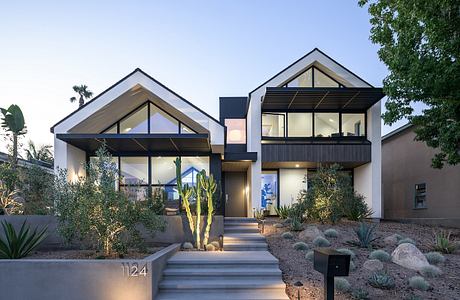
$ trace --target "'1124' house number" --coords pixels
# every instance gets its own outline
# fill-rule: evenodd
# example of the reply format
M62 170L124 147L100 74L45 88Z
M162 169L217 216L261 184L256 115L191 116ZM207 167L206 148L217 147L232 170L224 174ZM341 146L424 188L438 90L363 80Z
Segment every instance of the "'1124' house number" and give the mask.
M136 263L123 262L122 264L123 276L132 277L146 276L148 271L147 266L147 264L142 265L144 266L139 266L139 264L135 262Z

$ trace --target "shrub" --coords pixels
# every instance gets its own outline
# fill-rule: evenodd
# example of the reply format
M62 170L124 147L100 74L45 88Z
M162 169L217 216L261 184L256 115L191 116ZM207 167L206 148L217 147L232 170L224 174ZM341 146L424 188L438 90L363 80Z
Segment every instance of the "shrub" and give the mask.
M430 264L437 265L441 263L444 263L445 259L445 258L441 253L437 252L428 252L430 253L426 253L425 256Z
M190 250L194 248L193 244L190 242L184 242L182 246L183 250L184 249Z
M409 286L414 289L424 291L428 290L430 286L429 284L423 277L419 276L414 276L409 279Z
M47 227L45 227L40 230L36 227L33 231L30 230L30 226L26 225L26 221L24 221L18 233L14 228L12 224L6 221L1 222L5 241L0 237L0 259L18 259L26 256L42 242L47 236Z
M308 250L309 248L309 247L306 243L302 242L295 242L297 243L293 244L293 248L296 250Z
M343 209L345 217L350 220L355 221L362 221L363 219L371 217L373 212L368 206L363 195L359 194L355 191L348 197L347 197L343 203Z
M442 273L442 271L437 267L433 265L427 265L429 266L424 266L420 271L421 274L426 277L433 278L440 276Z
M168 197L167 193L163 187L155 187L152 193L152 197L147 197L149 203L148 203L151 210L155 213L159 215L163 215Z
M272 226L275 228L280 228L284 227L284 225L279 223L276 223Z
M147 201L131 201L123 191L116 189L116 183L119 179L118 170L106 148L102 147L97 152L97 159L89 163L86 167L86 177L82 177L74 182L67 182L67 172L61 169L55 183L55 199L58 222L58 230L66 242L70 242L75 239L86 240L104 251L104 255L110 255L114 249L118 253L126 251L128 245L142 247L143 241L137 225L142 224L152 235L156 231L164 229L164 221L155 214L148 206Z
M395 284L393 277L388 273L384 271L376 271L378 272L374 272L368 280L368 283L372 286L376 288L383 289L390 289L394 288Z
M295 217L291 219L290 229L293 231L301 231L303 228L302 218Z
M371 225L371 224L365 222L361 222L359 227L355 230L356 236L357 234L358 241L356 244L360 247L365 248L369 248L373 242L377 239L375 236L375 230L377 225L375 224Z
M264 209L255 209L254 212L254 217L259 223L260 221L265 219Z
M37 165L33 165L30 167L20 169L21 186L21 190L24 200L24 214L31 215L41 215L52 214L54 208L53 197L54 174L49 174Z
M22 214L23 212L23 205L19 200L19 194L17 190L12 190L11 192L1 180L0 183L0 215L5 214L5 215Z
M416 245L416 243L413 239L409 238L404 238L398 241L398 245L400 245L404 243L409 243L415 245Z
M288 218L289 214L290 206L288 205L281 205L279 208L275 207L275 211L279 218L284 220L284 219Z
M313 250L309 250L306 254L305 257L307 260L312 261L313 261L314 257L314 252Z
M281 234L281 237L285 239L293 239L294 235L290 232L285 232Z
M335 250L343 254L350 255L352 260L356 258L356 254L351 250L347 248L340 248Z
M381 261L382 262L386 262L390 260L390 254L383 250L375 250L371 252L369 256L370 259L376 259Z
M210 243L217 249L220 249L221 246L219 242L218 241L214 241Z
M433 250L443 253L448 254L452 253L456 250L457 246L451 239L451 231L441 231L439 232L434 234Z
M339 235L337 231L337 230L331 228L326 230L325 229L324 234L325 236L331 238L337 238Z
M216 247L212 244L207 244L205 247L206 251L216 251Z
M353 299L360 300L365 300L370 299L369 294L369 292L363 289L359 288L354 290L353 289L352 295Z
M318 236L311 242L317 247L329 247L331 244L328 240L320 236Z
M347 292L351 289L351 285L346 278L336 277L334 279L334 286L335 290L342 292Z
M356 270L357 267L356 266L354 262L352 261L354 260L350 260L350 264L349 267L350 271L352 271Z

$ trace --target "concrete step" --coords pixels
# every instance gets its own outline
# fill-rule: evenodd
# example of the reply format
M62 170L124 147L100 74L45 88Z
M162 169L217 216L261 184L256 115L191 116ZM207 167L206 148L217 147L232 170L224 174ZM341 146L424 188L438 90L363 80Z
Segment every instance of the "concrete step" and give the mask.
M273 289L266 288L264 289L222 289L214 291L206 290L177 290L173 291L169 290L165 291L161 291L156 299L161 300L188 300L192 299L209 300L227 299L242 300L289 300L285 293L285 288Z
M224 226L224 230L225 234L230 233L258 233L259 231L260 230L256 227L240 226L232 226L230 227Z
M238 222L243 223L241 222L257 223L257 220L254 218L236 217L225 217L224 219L224 223Z
M227 223L227 222L223 224L225 225L223 226L228 227L236 227L234 226L243 227L253 227L258 228L258 223L246 222L233 222Z
M224 235L224 244L230 242L228 243L240 242L251 241L258 242L256 241L265 242L265 237L258 233L228 233Z
M239 267L237 268L205 268L190 270L192 269L186 269L168 268L164 270L163 274L165 279L179 279L186 280L195 279L218 280L226 278L240 278L249 277L246 279L251 280L255 277L262 278L266 278L279 279L282 273L279 269L275 267L269 268L255 268Z
M180 280L166 278L160 282L159 287L162 290L175 290L179 289L194 290L201 290L232 289L260 289L267 288L276 289L278 288L285 289L285 283L278 277L277 279L267 278L260 278L256 277L251 279L243 278L231 279L233 278L218 278L214 280L202 280L199 278L195 278L186 280L178 279Z
M227 251L255 251L268 250L268 246L267 243L258 243L248 242L246 243L224 243L224 250Z

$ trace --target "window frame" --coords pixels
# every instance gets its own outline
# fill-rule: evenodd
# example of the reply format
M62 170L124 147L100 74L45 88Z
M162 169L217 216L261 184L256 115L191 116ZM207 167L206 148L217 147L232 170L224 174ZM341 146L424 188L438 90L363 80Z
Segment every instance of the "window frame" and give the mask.
M416 210L423 209L427 209L427 187L425 182L421 183L418 183L414 185L414 196L413 209ZM418 201L417 200L418 197L424 197L423 204L423 206L417 206ZM422 186L423 184L424 193L420 192L420 195L418 192L418 186Z
M312 69L312 78L311 87L303 87L306 88L316 88L314 82L315 84L315 74L316 70L320 72L330 79L338 84L338 86L336 87L328 87L331 88L344 88L345 86L317 67L313 65L303 70L288 80L288 81L281 85L283 87L289 87L289 83L293 82L295 80L310 69ZM318 87L321 88L329 88L327 87Z
M226 129L225 132L225 143L229 145L247 145L247 118L235 117L228 117L224 118L224 125ZM245 129L244 127L245 135L244 143L229 143L228 141L227 126L225 125L225 121L228 120L244 120L245 124Z

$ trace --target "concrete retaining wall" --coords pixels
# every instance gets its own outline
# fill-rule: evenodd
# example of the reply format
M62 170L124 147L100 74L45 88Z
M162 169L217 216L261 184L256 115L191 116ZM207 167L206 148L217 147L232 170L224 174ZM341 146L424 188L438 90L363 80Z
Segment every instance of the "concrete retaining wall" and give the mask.
M37 259L0 260L0 298L12 300L41 300L46 299L61 300L79 300L83 299L104 300L124 300L128 299L145 300L150 300L154 299L158 289L158 285L167 260L179 250L181 244L174 244L144 259L102 260L59 260Z
M185 241L193 241L185 216L162 216L165 220L167 224L164 232L158 232L152 237L145 229L141 228L142 235L145 239L147 245L156 244L164 244L181 243ZM57 218L54 216L42 216L38 215L20 216L22 215L6 216L1 215L0 218L0 222L5 220L13 224L18 229L26 219L33 229L36 225L40 227L48 226L48 236L44 242L38 248L42 250L63 248L64 242L57 231ZM223 234L224 229L223 218L222 216L214 216L210 237L210 241L218 240L219 236ZM202 225L205 226L206 222L204 217L202 217ZM78 243L69 248L79 248Z

